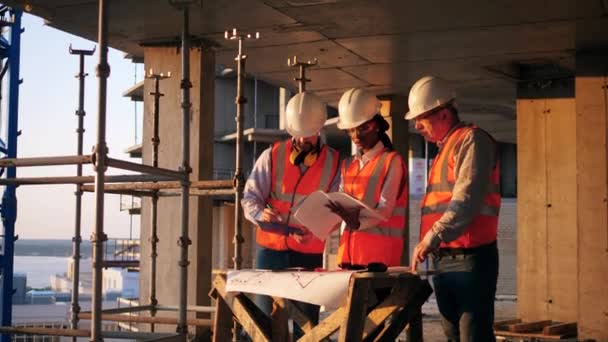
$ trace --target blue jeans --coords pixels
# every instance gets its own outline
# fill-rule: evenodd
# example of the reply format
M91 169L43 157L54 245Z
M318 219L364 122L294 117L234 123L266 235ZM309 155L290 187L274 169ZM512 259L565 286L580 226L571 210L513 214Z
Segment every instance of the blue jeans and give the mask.
M498 272L498 251L496 241L494 243L475 248L474 251L468 250L454 253L448 249L442 249L433 256L433 265L437 275L433 276L434 289L442 321L444 331L449 341L458 342L481 342L496 341L493 331L494 311L494 304Z
M270 270L280 270L292 267L301 267L307 269L314 269L318 267L322 267L323 259L323 254L308 254L296 252L291 250L283 251L278 251L265 248L258 246L256 258L256 268ZM291 302L310 318L314 325L318 324L319 316L319 306L292 300ZM270 316L272 309L272 300L269 296L257 295L255 302L262 311ZM303 335L302 330L294 326L296 336Z

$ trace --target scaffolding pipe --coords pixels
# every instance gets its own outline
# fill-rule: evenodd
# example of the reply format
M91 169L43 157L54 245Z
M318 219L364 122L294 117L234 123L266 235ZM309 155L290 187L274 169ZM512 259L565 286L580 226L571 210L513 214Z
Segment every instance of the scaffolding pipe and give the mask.
M0 167L22 167L45 166L74 165L88 164L92 163L92 155L75 155L73 156L65 156L43 157L19 158L12 158L0 159ZM76 115L81 115L78 111Z
M150 190L173 189L179 189L181 186L180 182L172 181L161 181L157 182L141 182L117 184L106 184L105 189L114 190ZM206 180L201 181L192 181L189 187L196 189L208 190L215 189L220 189L224 190L233 188L233 180ZM81 188L86 191L93 190L93 185L85 184Z
M232 195L236 194L234 189L214 189L208 190L190 189L190 196L195 196L199 197L204 196L215 196ZM160 197L176 197L181 195L181 191L160 191L159 194Z
M0 179L0 185L40 185L47 184L45 185L68 184L81 184L95 182L95 176L83 176L79 177L75 176L60 176L58 177L27 177L8 179ZM114 176L106 176L105 178L106 182L115 183L125 183L146 181L163 180L168 178L164 176L144 175L116 175ZM94 191L95 189L94 184L89 190Z
M153 196L153 193L149 191L124 190L110 190L104 189L104 192L107 194L128 195L136 197L149 197ZM84 189L81 191L86 192L94 192L94 189L86 190L88 189Z
M134 306L117 308L107 309L102 310L103 315L104 314L114 314L127 313L131 313L150 310L152 306L148 305L145 305L141 306ZM91 312L89 311L83 311L82 314L89 314L90 316Z
M36 335L54 336L73 337L91 337L91 332L87 330L75 329L47 328L23 327L0 327L0 332L11 334ZM177 334L169 333L152 333L140 332L118 331L101 331L101 337L105 338L124 339L128 339L149 340L155 338L173 337Z
M215 313L215 307L211 306L189 306L191 305L187 306L187 311L191 312L204 313ZM161 305L159 305L155 308L159 311L178 311L179 307L177 306Z
M245 65L246 55L243 54L243 40L246 38L252 38L251 34L246 35L238 34L236 29L233 29L231 36L227 30L224 38L238 41L238 54L236 58L237 64L237 94L235 99L236 107L236 141L235 164L234 186L235 204L235 229L233 242L234 244L234 269L240 269L242 260L241 251L241 244L243 243L242 230L242 222L241 201L244 184L244 179L242 171L243 139L243 124L244 119L243 114L244 105L247 101L244 95L243 86L245 71ZM238 322L234 321L233 330L233 341L237 341L240 333L240 328ZM256 32L255 39L259 38L259 33Z
M79 300L80 260L81 259L80 250L81 240L82 194L83 194L80 188L77 184L75 194L75 220L74 237L72 238L73 246L73 252L72 257L73 261L71 305L71 329L77 329L78 327L80 309ZM84 72L85 62L85 56L91 56L95 50L73 50L70 44L69 52L79 56L79 72L76 77L79 79L79 91L78 108L75 113L78 118L77 139L77 156L83 156L83 148L84 118L86 114L84 109L85 77L88 75ZM82 164L76 164L76 173L77 177L82 177ZM92 160L91 156L87 156L89 164ZM76 342L76 337L73 337L71 341Z
M110 71L110 67L107 60L108 50L107 34L108 28L108 4L109 0L99 0L99 10L98 45L100 49L99 54L99 63L97 67L97 76L99 80L98 99L97 142L95 149L95 222L94 229L91 239L93 254L92 295L91 342L98 342L102 341L101 330L101 317L102 303L101 298L102 282L103 244L107 237L104 232L104 190L105 174L107 167L106 122L106 109L107 81Z
M177 318L173 317L157 317L137 316L133 316L118 314L102 314L102 321L125 322L136 323L153 324L157 324L174 325L179 324ZM212 319L195 319L191 318L186 320L186 324L192 326L212 326ZM81 320L89 320L91 317L91 313L81 313Z
M184 175L182 172L173 170L150 166L143 164L135 163L127 161L111 158L107 158L107 164L108 166L136 172L147 173L147 174L163 176L168 177L174 179L184 179Z
M158 303L156 296L157 264L157 245L159 240L157 235L158 225L158 202L159 198L157 189L152 191L152 198L151 209L152 213L151 218L151 232L149 240L151 245L150 261L150 297L149 297L151 309L150 310L150 315L155 318L156 312L156 306ZM158 153L160 141L159 132L159 121L160 97L164 95L160 91L160 80L167 78L166 76L155 74L151 74L148 78L154 79L155 85L154 91L150 94L154 96L153 121L153 136L151 140L153 147L153 167L158 167L159 158ZM150 324L151 333L155 331L154 323Z
M140 263L138 260L107 260L102 262L102 267L104 268L117 267L115 268L135 267L139 267Z
M187 323L187 313L186 309L187 305L188 254L188 249L190 242L188 229L189 227L189 195L190 191L189 176L191 172L190 164L190 113L191 109L190 96L190 89L192 85L190 81L190 62L189 29L189 10L188 5L184 5L183 10L183 23L181 40L182 64L182 79L181 83L182 97L182 132L181 136L182 140L182 161L181 170L184 176L181 180L181 236L178 241L178 244L181 249L179 265L180 269L179 284L179 302L178 323L176 332L185 336L188 330Z

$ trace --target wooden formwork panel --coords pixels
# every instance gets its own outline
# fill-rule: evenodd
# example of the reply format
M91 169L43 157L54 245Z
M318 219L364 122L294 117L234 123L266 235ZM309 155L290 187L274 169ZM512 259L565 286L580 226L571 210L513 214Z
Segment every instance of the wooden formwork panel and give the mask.
M537 320L547 316L547 307L543 304L547 296L547 256L545 248L547 237L547 187L546 144L545 99L521 99L517 101L517 123L518 173L518 219L517 250L518 316L530 320Z
M576 131L575 98L559 99L547 99L545 112L546 126L547 211L547 234L546 238L547 264L547 306L547 319L559 321L576 321L577 303L577 295L571 290L577 286L577 200L575 195L577 187L576 159Z
M608 341L608 298L606 291L608 280L608 191L607 187L608 175L607 162L608 158L607 137L608 124L607 117L606 87L608 80L604 77L577 77L575 83L576 90L577 132L578 151L577 155L578 177L578 275L578 319L579 339L595 339L599 341Z
M577 309L576 295L570 289L577 284L577 232L576 169L576 131L575 98L544 98L542 99L520 99L517 104L518 112L518 197L518 304L519 316L526 320L552 319L557 320L575 320Z

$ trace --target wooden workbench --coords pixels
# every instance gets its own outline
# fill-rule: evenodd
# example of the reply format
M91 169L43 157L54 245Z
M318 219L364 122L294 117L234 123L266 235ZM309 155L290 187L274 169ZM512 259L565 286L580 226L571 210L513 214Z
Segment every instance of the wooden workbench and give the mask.
M293 341L288 329L288 319L292 318L304 331L305 335L297 341L307 342L322 341L339 330L339 341L394 341L407 326L408 341L422 341L422 330L421 307L432 292L430 285L418 276L408 272L388 272L376 273L362 272L353 274L350 279L348 295L345 303L317 325L313 326L307 317L287 300L275 297L271 317L266 316L244 293L226 293L226 273L217 273L214 279L210 296L216 300L216 311L213 327L214 341L230 341L232 337L233 318L237 321L254 341ZM392 288L391 294L380 303L375 301L374 290Z

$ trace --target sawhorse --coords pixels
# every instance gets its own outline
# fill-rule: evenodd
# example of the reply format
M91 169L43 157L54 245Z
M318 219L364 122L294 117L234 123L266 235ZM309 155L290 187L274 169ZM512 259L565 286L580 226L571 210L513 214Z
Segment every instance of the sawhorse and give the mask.
M305 315L286 299L274 297L273 310L270 318L266 315L243 293L226 293L226 274L217 274L213 282L213 289L210 294L216 301L216 309L213 328L214 341L230 341L234 318L254 341L293 341L288 329L288 320L290 316L302 329L306 334L297 341L302 342L315 342L324 340L339 330L339 342L376 341L394 341L407 326L408 341L422 341L422 324L421 307L433 291L427 281L414 274L407 272L384 272L376 273L364 272L353 274L350 279L348 295L345 303L317 325L313 325ZM375 303L373 294L377 290L391 288L389 296L379 303Z

